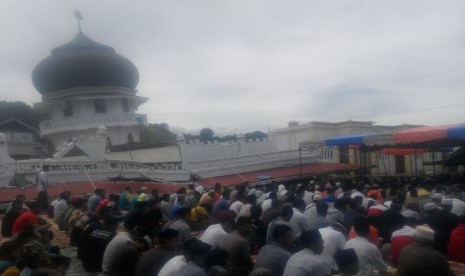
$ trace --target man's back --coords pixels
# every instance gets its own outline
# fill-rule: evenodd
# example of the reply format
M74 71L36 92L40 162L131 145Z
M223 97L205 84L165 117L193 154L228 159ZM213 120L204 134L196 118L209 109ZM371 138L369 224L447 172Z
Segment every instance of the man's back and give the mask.
M306 248L291 256L287 263L287 264L283 273L283 276L325 276L326 274L324 264L322 260L314 253L310 249Z
M445 276L454 275L450 269L447 258L442 254L436 251L430 247L425 245L415 243L404 248L401 253L399 259L399 263L397 269L397 276L403 276L412 275L439 276L443 275Z
M84 250L82 256L82 261L84 268L88 271L92 272L96 272L101 271L102 267L101 268L103 256L105 249L110 241L115 234L111 232L104 229L96 229L91 232L90 236L86 242Z
M288 260L292 254L280 245L274 242L262 247L257 256L254 268L267 268L273 271L273 275L282 275Z
M357 237L350 240L345 244L345 249L351 248L355 250L359 261L359 272L357 275L361 276L364 275L368 276L375 275L379 275L379 273L385 273L388 271L389 267L385 264L379 249L365 238L361 237Z
M157 249L152 249L144 253L137 264L134 276L158 275L160 270L174 255L173 253L162 248L155 248Z

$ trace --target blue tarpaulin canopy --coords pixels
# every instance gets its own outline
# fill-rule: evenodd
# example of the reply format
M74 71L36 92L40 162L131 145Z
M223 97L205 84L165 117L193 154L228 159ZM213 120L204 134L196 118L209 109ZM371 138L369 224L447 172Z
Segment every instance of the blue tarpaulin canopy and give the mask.
M363 138L365 136L370 134L356 134L354 135L344 136L326 139L325 141L325 145L328 146L332 146L351 145L357 145L362 144L364 143Z

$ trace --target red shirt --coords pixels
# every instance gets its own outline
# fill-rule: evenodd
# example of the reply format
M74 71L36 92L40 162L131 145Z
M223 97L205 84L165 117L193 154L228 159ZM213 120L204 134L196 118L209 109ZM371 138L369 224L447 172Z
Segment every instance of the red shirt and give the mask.
M400 253L404 247L413 243L414 239L413 235L415 230L412 228L408 226L404 226L404 227L396 231L394 231L391 237L391 261L394 266L397 266L399 259Z
M109 198L104 198L106 199L101 200L99 204L97 205L96 210L97 213L100 212L101 209L107 206L111 206L109 204L110 201Z
M13 225L12 232L13 235L22 231L23 231L26 226L31 225L35 226L39 224L38 223L37 216L31 211L27 211L19 216Z
M450 240L448 250L448 254L451 261L465 263L465 249L464 251L465 243L465 224L460 224L458 227L453 230L450 236Z

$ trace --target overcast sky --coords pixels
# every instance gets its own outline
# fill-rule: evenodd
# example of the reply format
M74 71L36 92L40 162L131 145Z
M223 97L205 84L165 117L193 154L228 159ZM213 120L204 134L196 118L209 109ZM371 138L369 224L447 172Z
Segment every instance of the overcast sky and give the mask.
M29 104L40 101L40 96L31 83L31 72L38 63L50 54L51 49L68 42L77 34L77 24L72 12L78 8L83 16L82 29L91 39L110 46L137 65L140 76L138 95L150 98L138 111L147 114L151 123L167 122L171 127L179 127L192 131L208 126L218 133L273 129L286 126L289 121L296 120L302 123L313 121L369 120L382 124L439 124L465 122L465 1L389 0L383 1L301 0L187 0L145 1L91 0L87 1L67 0L0 0L0 100L23 101Z

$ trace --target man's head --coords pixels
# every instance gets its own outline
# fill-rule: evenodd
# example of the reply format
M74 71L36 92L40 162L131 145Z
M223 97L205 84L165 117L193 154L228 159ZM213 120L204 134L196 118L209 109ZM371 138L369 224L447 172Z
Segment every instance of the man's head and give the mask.
M225 188L222 193L222 197L226 199L227 200L231 199L230 198L231 191L229 189Z
M287 225L276 225L273 230L273 234L272 235L273 241L278 243L284 247L287 248L291 248L294 244L294 237L292 228L291 228Z
M44 165L42 168L43 171L48 172L50 170L50 166L48 165Z
M189 217L191 213L191 209L187 207L183 207L179 209L178 209L176 213L176 216L181 219L187 220Z
M250 218L246 217L239 217L237 220L236 224L236 228L242 237L248 236L252 228L252 222Z
M280 212L280 215L283 220L287 222L289 222L291 219L293 215L293 210L291 206L285 205L287 206L283 206Z
M193 262L199 266L199 267L203 268L205 255L211 250L211 246L208 244L197 240L197 241L194 242L190 244L190 245L187 249L187 256L188 260Z
M229 253L225 250L218 247L215 248L207 252L204 259L205 271L208 271L211 267L216 266L220 266L224 268L228 267L229 263Z
M247 203L251 204L252 205L256 205L257 201L257 198L255 194L251 194L247 196Z
M24 194L21 194L17 195L15 199L18 201L24 202L26 200L26 196Z
M160 242L166 249L171 250L173 251L177 249L178 245L178 238L179 234L178 231L170 228L165 228L167 229L162 230L160 234L159 235Z
M348 275L355 275L358 273L359 269L359 265L358 258L356 254L354 249L350 248L351 249L344 249L340 250L335 253L334 258L338 267L339 267L340 272L344 273Z
M119 220L116 216L111 213L105 213L103 216L103 220L104 228L111 232L115 232L117 229L119 224Z
M316 205L316 209L319 216L326 217L328 212L328 204L324 203L325 202L321 202Z
M304 211L306 206L305 201L301 198L295 198L293 202L293 207L301 211L302 212Z
M66 191L64 192L62 192L59 197L61 199L65 200L67 202L69 201L71 193Z
M103 198L106 196L106 192L105 189L97 188L94 192L94 194L99 196Z
M370 228L368 219L365 217L361 216L357 218L356 218L353 225L354 227L354 229L357 235L362 237L366 237L368 236L370 232Z
M225 232L230 232L234 229L235 221L234 222L235 213L232 211L228 210L224 210L215 214L215 219L222 227Z
M311 250L316 254L318 255L322 253L324 248L323 244L323 240L319 231L315 229L314 230L310 230L303 232L299 238L299 240L301 245Z
M11 209L17 211L21 211L21 210L23 207L23 201L15 200L12 201Z
M42 211L41 204L37 201L32 201L27 204L30 210L35 214L40 214Z

